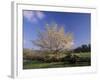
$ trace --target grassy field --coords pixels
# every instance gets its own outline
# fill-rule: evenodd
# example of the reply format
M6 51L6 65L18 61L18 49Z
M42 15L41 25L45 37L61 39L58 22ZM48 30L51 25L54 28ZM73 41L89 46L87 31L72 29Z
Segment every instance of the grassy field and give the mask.
M69 63L68 61L64 62L63 61L61 62L44 62L33 60L28 60L24 62L23 63L23 69L33 69L46 68L51 68L64 67L72 67L85 66L90 66L91 65L90 62L86 61L82 61L75 63ZM79 57L84 59L89 58L89 60L91 56L90 53L75 53L75 55L79 56Z
M88 53L74 53L80 57L91 57L91 56L90 52L86 52Z

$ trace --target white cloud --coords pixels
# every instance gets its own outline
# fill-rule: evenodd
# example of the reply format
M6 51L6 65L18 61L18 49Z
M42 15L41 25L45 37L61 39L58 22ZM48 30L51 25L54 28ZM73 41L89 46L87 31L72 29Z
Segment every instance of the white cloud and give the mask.
M28 19L30 21L34 15L35 14L31 11L24 11L23 16L24 14L24 17Z
M39 11L36 12L37 18L42 19L44 18L44 16L43 12Z
M24 11L23 15L28 21L36 23L40 20L41 20L45 17L43 12L39 11Z

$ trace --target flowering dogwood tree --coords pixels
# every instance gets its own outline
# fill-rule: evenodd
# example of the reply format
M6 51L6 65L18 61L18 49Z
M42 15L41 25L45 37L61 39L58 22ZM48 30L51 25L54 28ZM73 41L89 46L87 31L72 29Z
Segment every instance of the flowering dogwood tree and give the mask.
M47 23L45 30L46 31L40 32L39 33L37 40L36 40L32 42L42 50L53 51L55 53L59 52L59 51L71 49L71 48L73 44L73 35L70 33L66 33L64 32L64 28L62 27L58 27L57 24L49 25Z

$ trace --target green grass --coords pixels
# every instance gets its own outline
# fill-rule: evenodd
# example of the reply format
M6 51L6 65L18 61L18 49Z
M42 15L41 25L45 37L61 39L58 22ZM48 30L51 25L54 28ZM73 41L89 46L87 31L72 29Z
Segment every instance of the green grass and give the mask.
M91 57L91 56L90 52L85 53L87 52L83 53L76 53L74 54L80 57Z
M47 63L43 62L45 63L41 62L32 61L32 63L30 63L24 64L24 69L28 69L37 68L43 68L54 67L54 66L56 67L59 66L57 67L61 66L61 62L57 62Z
M30 69L43 68L51 68L64 67L69 67L82 66L89 66L89 64L87 62L74 64L70 64L66 62L67 63L63 62L57 62L47 63L43 62L45 63L41 63L39 62L35 63L36 61L35 62L33 61L30 63L24 64L23 67L25 69Z
M34 60L29 61L23 62L23 69L33 69L46 68L51 68L64 67L72 67L85 66L90 66L90 63L88 62L80 62L73 64L66 62L68 61L64 62L50 62L52 63L38 61ZM78 57L86 58L90 58L90 53L76 53L74 54L80 56Z

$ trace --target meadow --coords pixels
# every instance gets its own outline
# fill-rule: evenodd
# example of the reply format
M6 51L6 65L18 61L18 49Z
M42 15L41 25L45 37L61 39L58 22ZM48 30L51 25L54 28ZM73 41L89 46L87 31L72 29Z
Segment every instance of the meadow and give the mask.
M77 67L81 66L79 67L86 66L90 66L91 64L91 56L90 52L83 52L79 53L71 53L70 57L68 54L67 56L65 55L64 57L59 59L60 60L54 60L54 58L50 59L48 59L49 57L45 60L42 58L43 56L43 54L39 54L40 56L38 56L37 59L35 54L35 59L32 58L32 54L30 59L26 58L28 59L24 59L23 64L23 69L32 69L47 68L53 68L68 67ZM41 58L40 57L41 55Z

